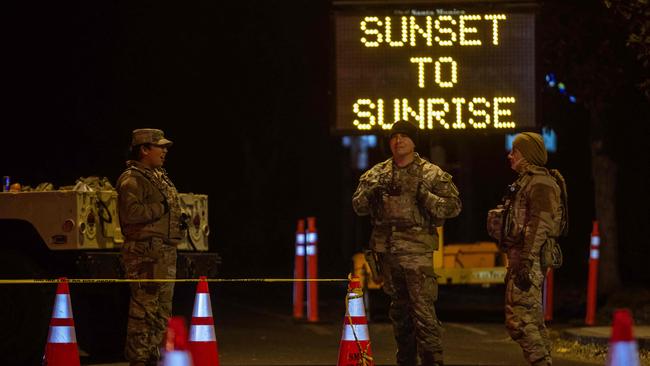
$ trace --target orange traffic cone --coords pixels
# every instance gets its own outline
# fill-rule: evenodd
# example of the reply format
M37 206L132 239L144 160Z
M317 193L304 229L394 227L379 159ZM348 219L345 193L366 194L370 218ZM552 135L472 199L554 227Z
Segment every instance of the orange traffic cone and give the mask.
M629 309L615 309L613 316L613 322L612 333L610 338L607 365L610 366L639 366L640 362L638 351L637 343L633 336L633 320Z
M219 366L217 339L216 341L215 331L210 298L207 281L205 276L201 276L197 288L190 330L189 343L189 347L195 366Z
M179 316L174 316L169 319L168 323L165 346L163 350L162 361L162 366L193 366L192 358L188 350L187 331L184 319Z
M77 347L76 336L69 292L68 282L66 278L61 278L57 288L53 310L49 328L49 332L43 361L43 365L50 366L76 366L80 365L79 351Z
M371 351L368 328L363 299L363 294L359 277L356 275L351 275L346 298L346 314L345 316L337 366L355 366L359 365L368 366L373 366L374 364Z

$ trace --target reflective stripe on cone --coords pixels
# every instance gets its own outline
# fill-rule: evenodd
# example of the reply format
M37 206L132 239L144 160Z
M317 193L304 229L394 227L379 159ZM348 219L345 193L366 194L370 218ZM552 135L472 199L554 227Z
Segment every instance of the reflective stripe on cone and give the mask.
M609 347L608 366L639 366L639 360L637 343L634 341L630 341L626 342L618 342L614 344L610 344Z
M192 360L190 356L187 351L177 350L179 351L169 351L165 353L164 357L164 361L163 366L193 366Z
M190 342L216 342L216 337L214 327L213 325L192 325L190 330L189 339Z
M197 293L195 298L195 302L193 312L193 317L212 317L211 301L208 293Z
M343 331L342 340L347 341L353 341L357 340L362 341L369 341L369 333L367 325L353 325L345 324ZM356 339L354 338L356 333Z
M77 343L75 330L73 326L50 326L48 338L48 343Z

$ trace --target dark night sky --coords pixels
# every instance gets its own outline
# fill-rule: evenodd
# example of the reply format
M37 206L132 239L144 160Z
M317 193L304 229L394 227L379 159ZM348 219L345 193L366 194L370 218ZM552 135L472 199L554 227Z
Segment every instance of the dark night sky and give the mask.
M277 257L291 258L296 218L308 215L335 217L336 207L329 203L339 201L341 148L329 134L329 1L278 2L149 2L100 2L15 4L8 18L11 33L5 53L5 90L10 91L5 100L2 147L2 171L17 181L34 186L43 181L51 181L57 186L71 184L80 176L99 175L115 180L123 167L124 153L134 127L161 127L175 143L166 165L179 190L210 194L211 241L227 263L236 268L260 268L258 260L244 262L243 255L276 259L266 267L291 273Z
M72 184L79 176L107 176L113 183L123 168L124 154L133 128L154 127L163 129L175 143L165 166L181 192L208 193L210 201L211 246L224 257L224 276L251 275L290 276L292 271L293 239L296 218L313 215L319 219L321 274L340 277L347 269L357 233L363 231L363 220L352 224L349 201L357 176L348 169L349 154L329 132L331 112L331 45L330 2L325 0L294 1L90 2L15 2L3 11L6 20L3 50L3 108L0 171L17 181L34 186L46 180L58 186ZM466 163L463 168L449 167L467 201L464 215L449 227L449 240L486 241L483 221L486 209L497 203L503 186L513 178L505 163L502 136L452 137L440 141L453 161ZM550 162L565 172L574 200L572 246L566 249L570 259L579 262L576 272L586 267L586 256L593 208L587 136L579 131L587 118L568 105L559 119L573 119L573 126L560 131L560 151ZM623 173L637 190L645 189L628 173ZM375 162L385 157L379 149L372 152ZM638 239L639 229L633 225L631 239Z

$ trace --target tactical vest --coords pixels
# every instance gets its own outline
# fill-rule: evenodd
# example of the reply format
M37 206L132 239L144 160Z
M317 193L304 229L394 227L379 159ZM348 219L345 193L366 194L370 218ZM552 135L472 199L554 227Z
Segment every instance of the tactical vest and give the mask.
M137 172L144 177L157 189L158 189L166 201L170 211L157 221L149 225L156 226L164 225L167 233L167 239L173 242L182 239L183 235L181 228L181 213L180 203L177 190L167 175L164 169L160 168L155 170L143 169L133 164L128 166L126 172L131 171Z
M534 179L538 182L548 179L556 183L560 189L560 203L554 214L554 222L548 235L552 238L556 238L566 232L567 224L567 212L566 193L562 190L566 188L556 178L545 169L547 174L534 173L530 171L521 174L515 182L509 186L509 192L504 197L503 206L503 213L501 233L501 244L507 247L519 243L523 240L525 222L528 212L526 197L530 188L529 186Z
M382 196L382 203L378 209L380 210L379 217L380 225L395 226L407 228L417 226L428 229L430 221L428 216L419 205L416 198L418 188L422 180L423 174L423 164L419 164L415 162L404 168L399 168L391 161L385 168L382 175L383 183L388 189Z
M435 227L441 225L445 220L431 217L417 201L417 191L424 178L424 169L426 161L416 156L415 161L405 168L396 168L391 158L377 166L377 182L387 189L380 195L376 195L370 202L372 222L374 227L370 238L369 247L376 252L390 252L394 254L417 253L429 253L438 248L438 236Z

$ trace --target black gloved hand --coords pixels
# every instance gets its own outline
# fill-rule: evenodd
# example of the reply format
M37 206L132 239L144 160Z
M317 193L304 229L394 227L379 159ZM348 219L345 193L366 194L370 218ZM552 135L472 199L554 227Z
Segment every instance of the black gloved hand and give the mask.
M386 187L382 184L380 182L376 182L371 184L368 188L366 192L366 197L370 200L376 199L380 197L386 191Z
M522 259L516 267L514 271L514 283L520 290L524 291L528 291L532 285L532 282L530 278L530 273L532 265L532 261L529 259Z

